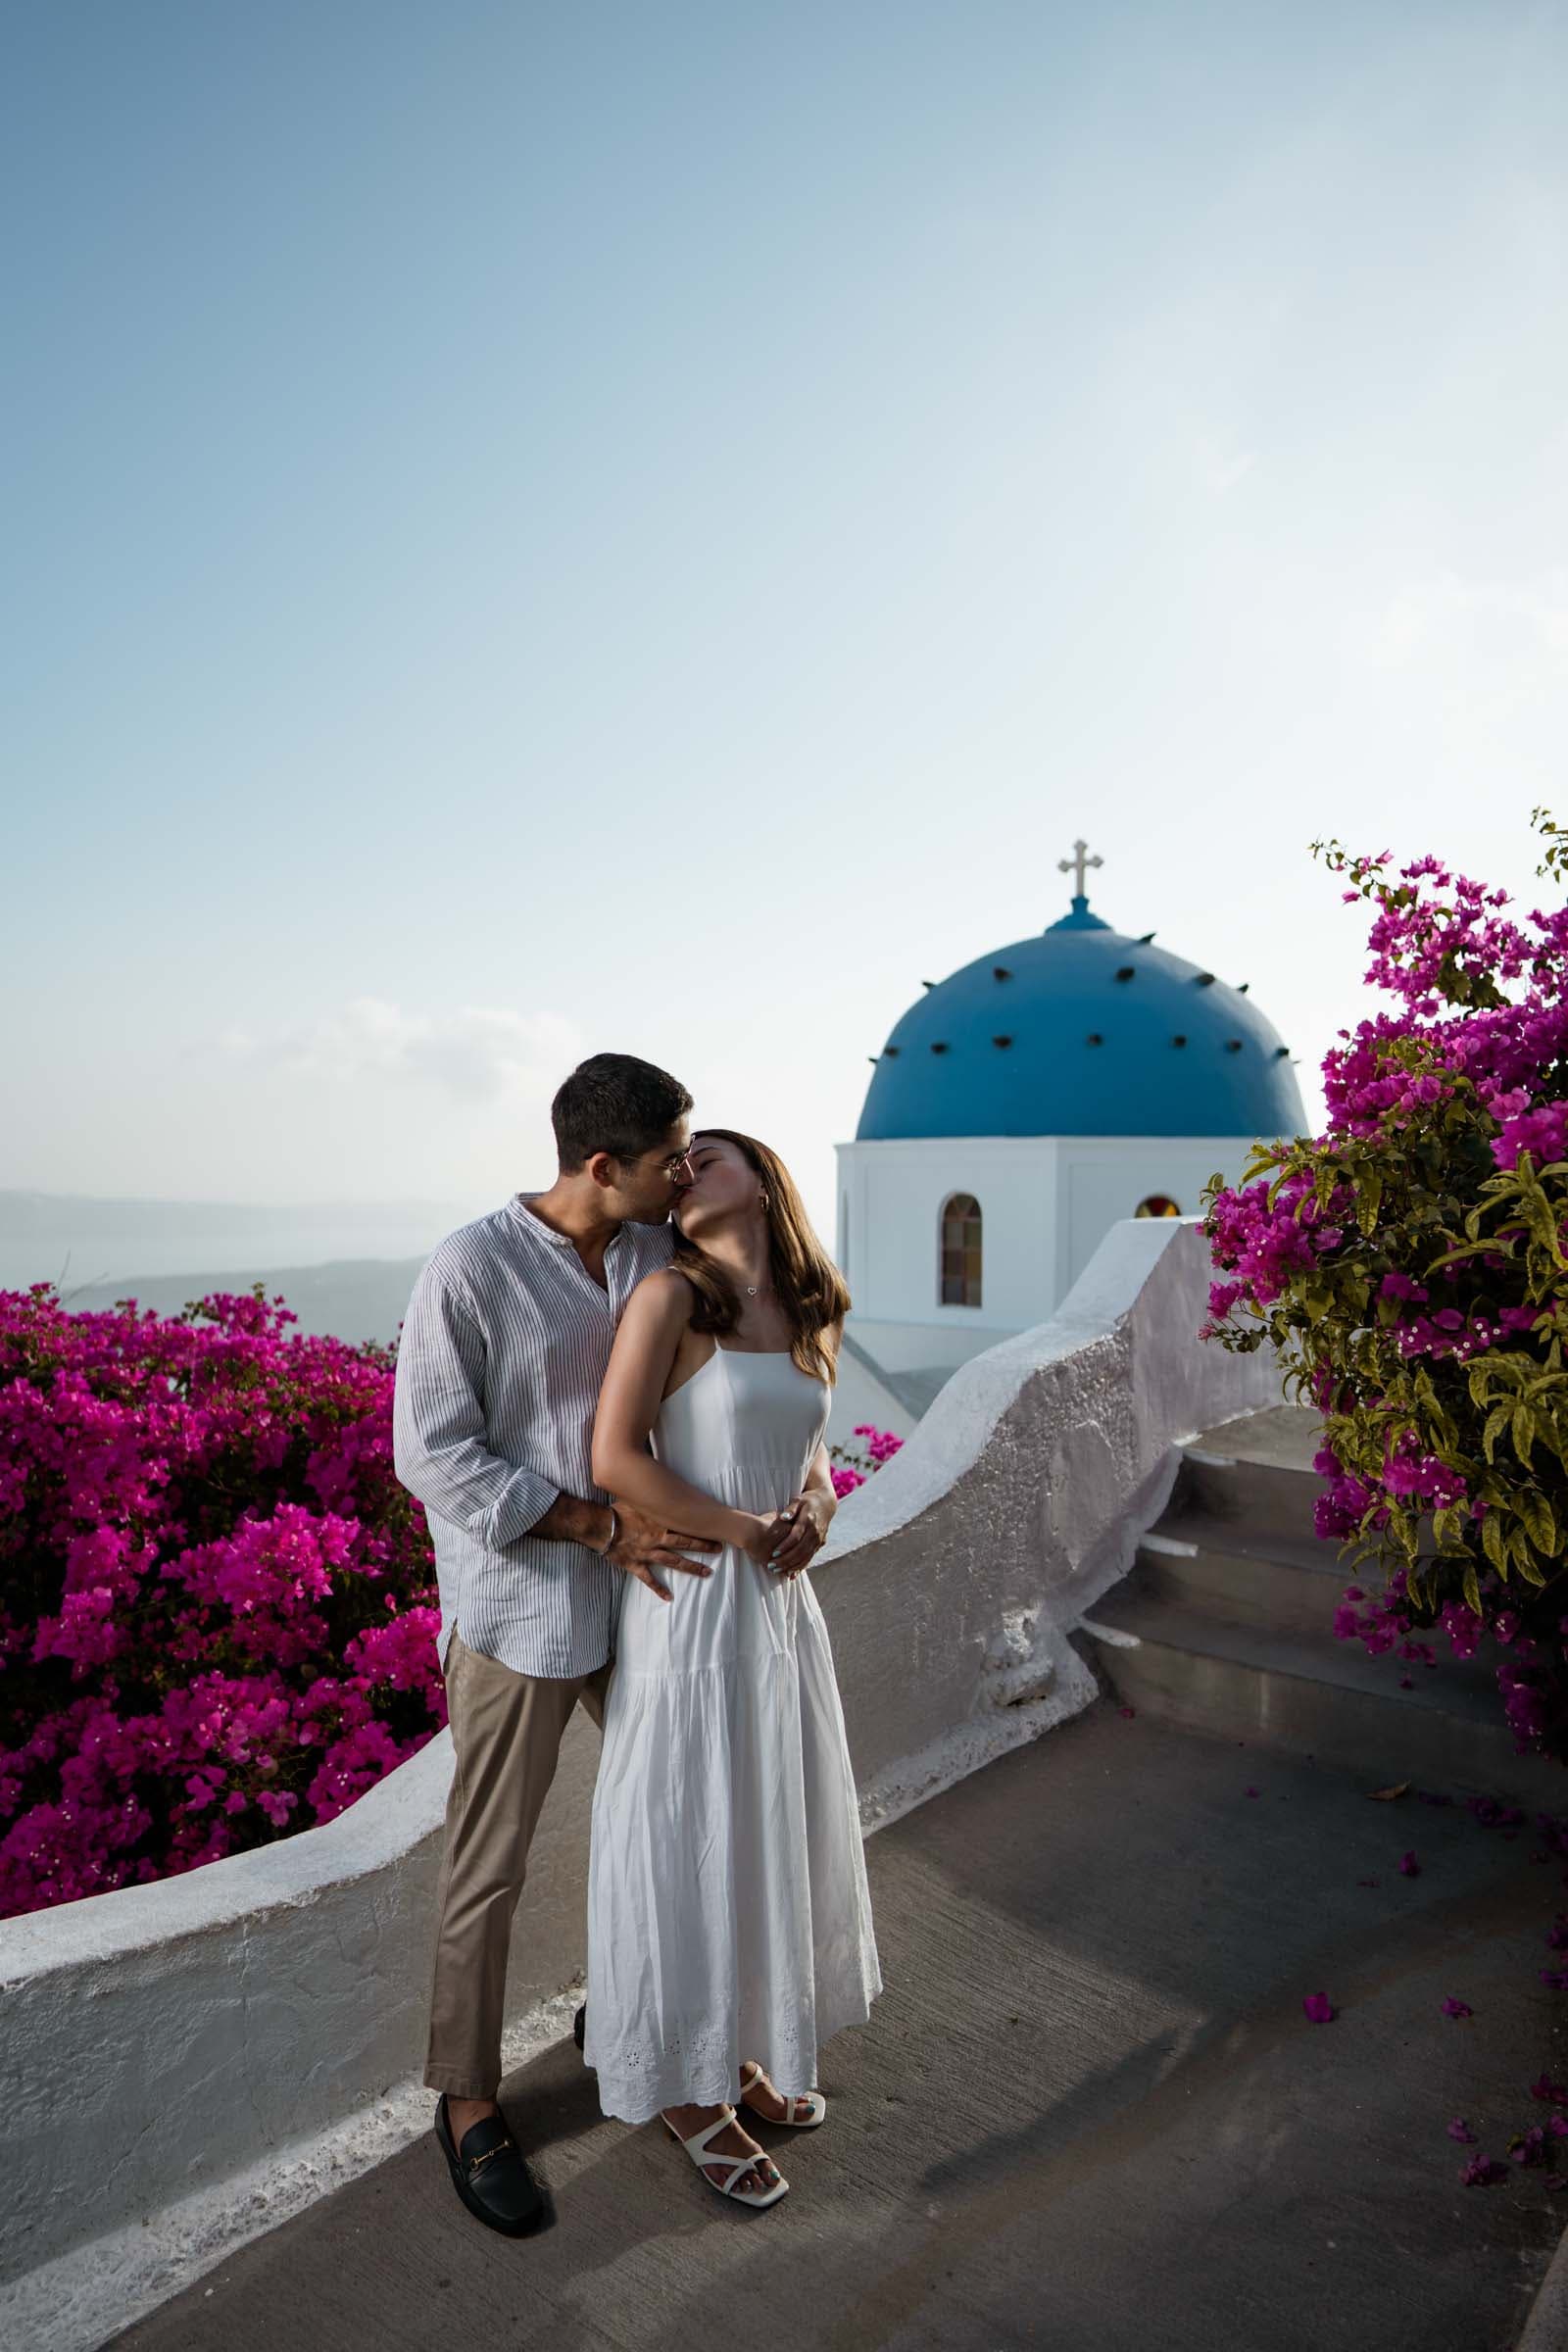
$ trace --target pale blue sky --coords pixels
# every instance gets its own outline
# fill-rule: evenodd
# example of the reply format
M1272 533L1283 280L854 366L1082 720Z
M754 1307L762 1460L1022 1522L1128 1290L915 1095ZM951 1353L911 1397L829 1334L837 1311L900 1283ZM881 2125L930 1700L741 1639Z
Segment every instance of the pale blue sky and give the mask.
M1528 808L1558 792L1568 661L1568 16L1561 5L851 5L490 6L467 0L18 2L4 30L6 699L9 710L3 1185L271 1200L428 1196L482 1206L548 1175L548 1094L581 1051L642 1052L682 1075L707 1118L754 1128L786 1152L831 1240L831 1144L852 1134L873 1054L921 982L1055 919L1074 835L1103 855L1091 904L1251 990L1292 1047L1312 1117L1322 1050L1359 1011L1363 921L1305 848L1313 836L1441 855L1540 904Z

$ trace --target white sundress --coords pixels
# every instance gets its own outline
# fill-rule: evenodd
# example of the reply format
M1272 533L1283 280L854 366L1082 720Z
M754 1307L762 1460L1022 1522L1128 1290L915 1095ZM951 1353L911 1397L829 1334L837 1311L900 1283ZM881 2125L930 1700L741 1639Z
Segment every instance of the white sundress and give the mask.
M590 1830L584 2061L596 2071L603 2113L639 2124L667 2106L734 2101L742 2059L757 2058L786 2098L815 2086L818 2046L846 2026L864 2023L881 1988L855 1783L825 1620L807 1574L782 1580L734 1546L708 1555L710 1578L659 1569L669 1601L623 1575ZM650 1439L655 1457L691 1484L736 1507L771 1513L800 1492L828 1422L829 1384L802 1372L786 1351L749 1351L721 1347L661 1405Z

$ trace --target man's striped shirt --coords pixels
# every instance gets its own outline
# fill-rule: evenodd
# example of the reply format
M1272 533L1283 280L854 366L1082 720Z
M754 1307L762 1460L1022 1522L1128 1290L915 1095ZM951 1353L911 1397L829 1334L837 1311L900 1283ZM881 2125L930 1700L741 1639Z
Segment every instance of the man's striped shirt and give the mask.
M598 1399L620 1312L639 1279L671 1261L675 1227L623 1223L605 1248L608 1296L584 1267L571 1242L543 1223L516 1194L504 1207L452 1233L437 1247L416 1280L399 1343L394 1400L394 1454L397 1477L424 1504L435 1552L440 1604L439 1654L443 1668L455 1627L467 1646L529 1677L570 1678L593 1672L610 1656L623 1574L586 1545L528 1533L563 1492L600 1502L610 1499L591 1478L591 1441Z

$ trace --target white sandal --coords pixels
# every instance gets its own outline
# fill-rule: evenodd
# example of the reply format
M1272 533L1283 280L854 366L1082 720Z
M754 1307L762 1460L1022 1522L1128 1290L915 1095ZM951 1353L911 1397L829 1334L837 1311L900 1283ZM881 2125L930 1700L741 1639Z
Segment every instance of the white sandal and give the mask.
M777 2094L791 2111L803 2099L809 2103L811 2113L805 2119L798 2118L791 2112L780 2118L772 2118L760 2109L749 2107L749 2112L758 2114L761 2121L793 2129L810 2129L819 2126L825 2118L827 2108L824 2096L815 2090L804 2094ZM765 2070L754 2061L745 2061L741 2069L741 2096L765 2076ZM751 2081L746 2080L750 2071Z
M788 2191L789 2183L781 2177L763 2191L746 2191L730 2184L750 2170L767 2160L764 2153L745 2155L731 2159L722 2152L704 2154L708 2142L727 2126L738 2121L735 2109L726 2104L712 2123L684 2139L662 2112L661 2119L666 2130L685 2150L708 2183L715 2192L752 2207L760 2208L774 2204ZM729 2163L730 2169L725 2181L714 2180L704 2167L713 2163Z

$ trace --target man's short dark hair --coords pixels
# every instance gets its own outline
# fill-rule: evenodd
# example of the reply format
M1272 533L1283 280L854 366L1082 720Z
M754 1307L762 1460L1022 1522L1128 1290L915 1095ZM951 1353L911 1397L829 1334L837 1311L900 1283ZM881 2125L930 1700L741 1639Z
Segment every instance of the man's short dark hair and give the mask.
M682 1085L662 1068L631 1055L607 1053L589 1056L564 1081L553 1100L551 1114L562 1171L574 1173L594 1152L606 1152L623 1163L637 1159L660 1144L673 1124L693 1107L693 1099Z

